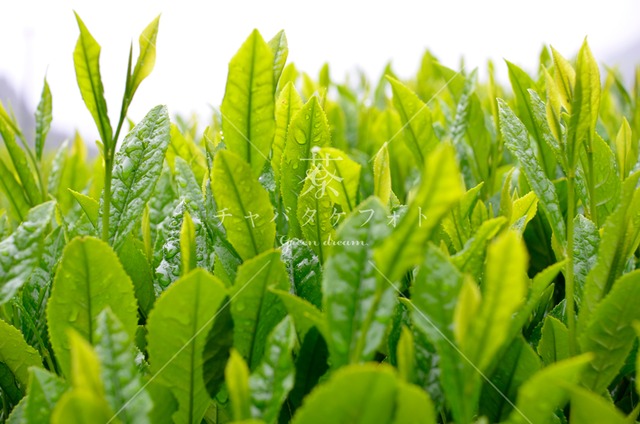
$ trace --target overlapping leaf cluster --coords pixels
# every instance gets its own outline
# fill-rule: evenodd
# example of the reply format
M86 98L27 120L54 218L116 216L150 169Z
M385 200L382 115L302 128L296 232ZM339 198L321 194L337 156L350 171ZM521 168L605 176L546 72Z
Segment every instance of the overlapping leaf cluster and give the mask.
M640 204L638 146L640 135L640 87L629 92L616 71L607 70L604 80L586 42L574 62L545 47L535 78L507 61L511 88L498 85L490 63L488 83L479 83L476 71L448 69L427 52L416 77L402 82L389 67L373 86L364 76L344 84L333 79L326 64L316 79L287 62L288 48L284 31L267 41L255 30L230 61L225 97L204 132L196 123L178 118L171 124L166 106L156 106L118 143L133 96L154 66L158 19L144 30L135 66L131 49L119 121L111 125L99 68L100 47L79 17L80 35L74 56L79 89L100 133L99 156L91 163L80 135L50 156L42 153L52 116L52 94L46 82L36 114L35 149L31 148L12 115L0 104L0 131L6 150L0 157L0 401L0 419L12 423L224 423L228 422L361 423L634 423L640 411L636 376L640 290Z

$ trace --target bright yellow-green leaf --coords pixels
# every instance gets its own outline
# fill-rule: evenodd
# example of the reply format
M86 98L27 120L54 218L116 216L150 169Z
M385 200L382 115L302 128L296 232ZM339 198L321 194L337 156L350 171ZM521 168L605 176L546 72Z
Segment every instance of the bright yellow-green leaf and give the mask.
M380 270L389 280L394 281L398 280L408 268L418 263L422 260L426 242L431 236L441 219L464 193L453 147L447 146L436 149L429 157L426 163L420 186L406 213L391 235L377 248L374 256Z
M253 173L248 163L235 154L229 151L219 151L215 158L212 173L212 187L218 210L218 215L227 232L227 237L242 259L247 260L273 247L275 240L275 233L274 212L266 190L262 187Z
M100 365L98 357L89 342L73 329L68 330L68 336L71 354L71 373L70 378L73 389L86 390L94 394L100 396L104 396L104 387L100 375Z
M285 146L282 154L281 171L281 192L285 208L289 221L289 236L298 237L302 234L301 227L297 217L298 208L298 199L303 189L305 179L313 163L313 148L328 146L330 142L330 130L326 116L317 97L313 96L292 118L290 123Z
M0 133L8 152L18 177L31 206L39 204L42 200L42 196L35 179L31 166L27 160L26 152L16 143L16 134L0 119Z
M541 338L537 348L538 352L547 366L559 361L570 358L569 349L569 340L568 329L562 322L550 315L547 315L544 321L541 332Z
M80 33L74 52L74 63L78 85L83 99L97 126L102 142L106 148L110 148L112 140L112 128L108 117L107 106L104 96L104 90L100 73L100 66L99 62L101 47L93 37L76 12L75 16L79 27Z
M273 74L274 80L273 89L275 91L283 71L288 55L288 44L286 35L284 30L280 30L268 43L268 44L272 51L274 59L273 66Z
M182 134L179 129L175 124L171 124L170 135L170 142L166 154L166 160L172 170L175 170L175 158L180 157L185 160L192 170L198 182L202 181L208 170L206 159L204 153L195 143L192 139Z
M345 153L337 149L328 147L322 147L317 152L317 159L314 164L320 167L324 172L326 191L333 203L341 205L343 210L348 213L356 206L360 177L361 166L353 160Z
M276 121L275 134L272 149L271 163L274 173L276 184L280 187L280 180L282 172L282 160L283 152L288 136L290 123L293 117L302 108L303 103L293 83L289 81L281 91L277 99L275 107Z
M379 197L383 205L388 205L391 197L391 176L389 152L385 143L377 153L374 159L373 174L374 172L374 194Z
M570 424L592 424L596 423L617 424L628 424L635 421L628 420L613 404L597 394L579 387L571 387L571 409Z
M143 31L139 38L139 54L131 79L131 85L128 89L130 98L132 97L140 84L152 71L154 67L156 58L156 44L160 17L158 15Z
M184 276L197 267L196 248L196 235L193 221L188 211L184 212L182 226L180 236L180 248L182 264L182 272Z
M482 301L480 307L471 324L466 335L458 341L463 351L472 362L481 370L485 370L495 358L495 354L505 341L509 332L511 317L516 312L523 302L527 289L527 275L528 257L526 248L523 241L519 235L512 231L508 231L488 247L487 262L483 285Z
M232 414L235 421L245 420L251 418L251 398L249 388L249 370L247 365L240 354L234 349L232 349L225 371L225 379L231 404Z
M570 63L552 47L551 47L554 64L554 79L555 85L560 95L559 97L562 106L566 109L568 113L571 113L571 102L573 95L576 78L576 73Z
M387 76L392 88L394 105L401 118L405 135L405 140L415 159L416 164L420 167L424 164L426 159L435 148L438 142L438 139L433 130L431 112L428 106L420 100L416 94L399 81L391 77Z
M555 423L557 419L554 414L556 410L563 407L569 399L571 385L577 385L580 374L591 358L590 354L585 354L556 363L544 368L535 374L519 388L515 410L511 414L507 423L512 424L548 424Z
M582 146L586 147L587 151L592 151L595 134L595 128L598 117L600 100L601 84L598 66L585 39L584 43L578 55L575 87L571 104L571 113L567 137L567 155L569 168L573 170Z
M69 377L71 364L69 343L67 333L69 329L73 329L90 342L93 340L97 317L104 308L109 307L121 322L130 338L134 337L137 321L137 305L131 280L124 270L115 252L104 242L92 237L74 238L65 248L53 284L51 294L47 307L47 318L52 346L63 374Z
M42 360L38 352L32 347L26 343L23 336L19 330L0 319L0 362L7 366L19 384L23 392L26 390L29 382L29 367L33 366L38 367L42 367Z
M407 327L403 325L400 337L397 347L397 351L396 355L397 359L397 364L399 375L406 381L410 383L413 382L416 364L414 340L411 330Z
M466 277L462 285L455 309L453 320L454 324L454 332L456 343L461 346L467 337L473 322L475 320L481 304L481 294L477 284L471 277Z
M273 71L274 61L274 56L271 49L257 30L254 30L231 60L229 66L226 88L220 111L222 115L222 126L224 134L224 142L228 149L236 154L250 165L250 169L257 178L262 172L263 167L269 156L273 139L275 126L274 103L274 75Z
M85 424L91 422L107 422L113 417L113 413L109 408L105 401L95 394L87 390L73 390L64 394L55 406L51 419L51 424Z
M329 193L332 187L328 187L328 182L332 177L324 167L312 165L306 178L298 200L297 219L301 229L302 235L310 242L310 246L318 256L322 264L328 255L330 240L335 239L335 231L332 224L332 217L335 209Z
M172 417L175 422L188 423L200 423L208 406L209 400L203 377L203 352L207 335L217 314L218 308L227 294L222 283L218 279L202 269L196 269L172 284L157 300L147 322L148 336L147 335L150 370L156 381L169 386L179 405L178 411Z
M527 225L535 216L537 212L538 199L534 192L532 191L517 199L513 202L511 218L509 224L511 228L522 233Z
M635 144L636 150L633 149L634 145L632 141L632 131L630 125L624 116L623 121L615 140L616 156L621 179L625 179L632 169L637 159L637 143Z

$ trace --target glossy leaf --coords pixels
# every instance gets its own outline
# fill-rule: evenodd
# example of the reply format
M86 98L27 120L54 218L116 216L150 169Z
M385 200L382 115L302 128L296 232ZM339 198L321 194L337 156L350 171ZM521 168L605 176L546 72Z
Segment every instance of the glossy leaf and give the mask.
M204 270L196 269L173 284L158 298L148 320L148 347L150 370L157 381L169 386L179 405L179 410L172 415L174 420L187 423L199 423L204 415L208 405L209 400L202 374L204 347L207 335L217 314L219 305L226 296L226 292L222 283Z
M289 82L284 87L278 96L275 106L275 134L272 149L271 163L274 173L277 187L280 187L280 183L282 171L282 157L286 142L288 139L289 126L293 116L302 109L303 103L293 83Z
M304 182L303 188L299 196L297 203L297 221L300 227L302 235L308 242L310 246L317 255L320 263L324 263L330 249L330 243L335 237L335 232L332 221L332 216L335 211L335 207L331 201L330 188L325 186L327 179L331 178L327 170L322 167L312 166Z
M286 35L284 30L280 30L268 43L268 44L272 51L274 59L273 64L273 70L274 80L273 87L275 91L286 63L288 52L288 44Z
M19 330L4 321L0 319L0 363L4 364L13 375L19 385L19 389L24 393L27 389L29 384L29 367L42 367L42 359L37 351L32 347L27 344Z
M281 166L281 194L289 222L289 237L298 237L302 234L296 214L298 210L298 198L303 189L304 181L312 165L313 153L313 147L322 147L330 145L330 130L326 115L317 97L313 96L298 112L294 114L289 125L286 142L283 148Z
M9 301L15 294L29 279L40 259L46 230L52 218L55 202L48 202L37 206L30 210L23 223L11 235L0 242L0 304Z
M337 367L350 363L356 363L372 359L375 351L383 339L388 321L392 315L396 293L394 288L377 269L373 259L374 248L385 240L390 232L387 222L386 211L377 198L372 197L362 204L345 222L336 236L336 244L332 250L332 254L326 262L323 277L323 309L326 314L329 336L327 342L331 356L332 366Z
M136 64L130 79L130 85L127 89L129 99L132 98L140 84L152 71L154 67L156 59L156 45L159 23L160 16L158 16L144 29L139 38L139 55L137 59Z
M227 148L248 164L254 176L259 176L269 155L273 139L275 126L274 109L274 55L271 49L257 30L254 30L244 43L230 62L225 93L220 110L223 118L222 123L225 144Z
M544 173L533 152L527 130L520 120L516 117L508 106L502 99L498 99L500 115L500 130L505 140L505 144L518 159L530 185L538 198L540 206L548 218L554 233L560 244L564 245L566 238L566 230L557 194L554 186Z
M151 197L162 170L162 166L169 141L169 118L167 109L163 106L155 106L143 119L125 138L115 158L111 188L111 193L109 238L115 249L119 248L126 238L140 221L145 206Z
M56 274L47 308L47 319L52 347L63 374L70 378L70 348L67 333L72 328L91 343L95 340L98 314L108 306L122 324L126 333L133 339L137 322L137 306L132 283L112 249L103 241L90 237L74 239L65 247L58 271Z
M232 414L234 420L239 421L251 418L251 402L249 384L249 370L247 365L240 354L238 354L235 350L231 350L231 354L225 370L225 379L227 383L227 389L229 393L229 397L231 402Z
M227 232L228 239L243 260L247 260L273 247L275 239L275 225L273 221L274 213L267 193L252 173L248 165L240 157L229 151L220 151L215 158L212 172L213 192L219 212L224 219L223 224Z
M149 414L153 406L150 396L145 390L135 359L137 352L128 333L110 309L105 309L98 315L95 336L95 350L100 363L100 375L104 386L105 396L114 414L113 418L125 423L149 423Z
M243 263L238 269L232 292L231 312L234 324L234 347L246 360L249 366L253 370L258 366L265 350L267 337L275 326L279 323L286 314L284 309L276 295L268 290L270 287L287 291L289 287L288 279L284 265L281 261L279 251L271 250Z
M391 171L389 162L390 160L389 155L389 151L386 145L383 145L376 155L374 161L374 194L379 197L383 205L388 205L391 197Z
M52 119L52 95L47 81L45 77L42 91L35 115L36 122L35 135L35 151L37 160L41 160L45 142L48 132L49 132Z
M253 417L262 419L267 423L276 423L280 408L294 384L294 366L291 355L296 339L292 320L286 316L272 331L266 341L265 353L262 360L249 379L249 389L251 393L251 412Z
M104 96L104 90L101 77L99 60L100 58L101 47L90 33L76 12L75 16L79 27L80 33L73 55L77 82L84 102L92 116L95 122L103 144L109 149L112 141L112 128L108 117L107 106Z
M458 341L467 356L482 371L488 367L501 345L506 341L510 325L509 320L523 302L527 289L526 273L528 260L526 248L523 242L515 232L507 232L488 247L486 272L483 284L482 301L478 314L469 329L467 337Z
M432 124L431 112L428 106L420 100L416 94L399 81L391 77L387 76L387 80L390 82L393 93L393 100L395 108L398 112L401 118L406 142L415 159L416 163L419 167L424 164L426 159L435 148L438 142L438 140L433 131Z
M0 119L0 132L12 162L18 178L30 205L34 206L38 204L42 201L41 194L32 171L32 167L28 161L25 152L16 142L16 134L11 130Z
M589 324L579 336L580 346L584 352L592 352L595 356L584 372L582 380L583 385L596 393L602 392L613 380L624 363L633 346L635 333L632 325L634 321L640 320L640 310L628 299L636 299L640 294L640 270L622 276L616 283L611 291L594 310Z
M617 208L604 223L596 263L587 275L584 286L584 294L579 316L578 325L579 330L586 328L589 324L593 316L593 312L599 303L613 287L614 283L622 273L628 258L637 247L640 242L640 191L635 188L640 176L640 172L635 172L624 181L620 201Z
M322 184L326 184L324 188L332 201L337 204L341 205L342 209L347 213L356 207L361 170L361 166L350 158L347 154L337 149L328 147L323 147L317 152L318 158L316 162L325 172L325 179ZM319 181L316 177L316 183Z
M449 147L443 147L436 150L427 160L421 183L415 196L403 218L393 232L376 250L374 254L376 263L383 275L392 281L397 281L408 268L420 262L424 254L425 244L442 218L463 194L463 190L453 148Z

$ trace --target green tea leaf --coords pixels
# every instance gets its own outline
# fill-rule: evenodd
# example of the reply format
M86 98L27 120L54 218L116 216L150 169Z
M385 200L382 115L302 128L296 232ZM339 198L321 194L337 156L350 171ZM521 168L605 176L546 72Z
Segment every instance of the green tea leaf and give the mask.
M153 272L147 258L142 249L143 245L139 240L129 237L125 242L117 253L120 261L125 271L131 279L134 287L135 296L142 315L147 317L152 308L155 300L155 296L153 284Z
M285 66L288 55L288 47L287 38L284 30L280 30L268 43L268 44L272 51L274 59L273 64L273 73L274 77L273 88L275 91Z
M107 422L112 418L112 414L104 400L95 394L87 390L73 390L64 394L57 403L50 420L52 424L81 424L91 422Z
M542 335L539 343L537 349L545 364L548 365L570 358L569 347L569 336L567 327L562 322L550 315L545 318L542 328Z
M169 141L169 118L167 109L163 106L156 106L133 129L125 138L121 147L115 157L111 187L111 193L109 239L116 250L120 247L126 238L140 221L145 205L151 197L162 170L162 166Z
M36 124L35 133L35 150L37 159L41 161L45 142L48 132L49 132L52 119L52 95L47 81L45 76L44 85L35 115Z
M229 151L219 151L215 158L212 172L213 192L219 212L229 240L243 260L247 260L273 247L275 239L275 225L273 221L274 212L267 193L252 173L248 165L240 157Z
M388 322L393 312L396 294L393 286L383 279L373 261L374 249L389 236L390 230L387 224L386 211L377 198L371 197L356 209L340 228L336 238L336 244L332 249L332 254L326 262L323 277L323 310L325 311L328 328L328 337L327 342L331 356L331 363L334 368L350 363L356 363L372 359L384 336Z
M553 364L544 368L535 374L520 387L515 410L511 414L507 422L511 424L522 423L534 423L538 424L554 423L556 409L562 408L569 398L569 387L578 383L580 374L587 365L592 356L585 354Z
M535 112L531 104L529 92L535 90L535 82L520 68L511 62L506 61L509 72L509 77L515 96L518 112L518 116L527 129L528 133L532 135L537 144L537 150L540 158L539 162L546 175L552 178L555 176L554 170L555 164L554 156L548 144L545 140L535 119Z
M573 251L575 291L575 298L578 306L581 304L585 282L589 273L596 263L600 236L595 224L581 214L577 214L574 220L574 247Z
M571 102L571 112L569 124L567 131L567 155L569 168L573 169L579 157L581 148L584 144L588 152L592 152L595 135L595 128L597 123L600 100L601 84L598 66L585 39L578 55L575 85Z
M582 379L583 385L596 393L600 393L607 388L623 365L633 346L635 333L632 326L633 322L640 319L640 309L628 300L638 298L640 294L640 271L634 271L623 276L617 281L610 292L593 311L590 323L579 335L580 346L584 352L593 352L594 357L585 370Z
M414 388L398 379L391 367L384 365L365 364L345 367L332 374L329 380L317 387L308 397L293 419L293 424L319 424L328 422L342 424L357 422L363 424L388 424L405 422L402 417L411 417L411 422L426 424L435 423L432 406L427 396L417 394Z
M303 340L311 329L315 327L325 339L330 339L326 321L324 316L321 311L305 300L288 292L280 290L272 289L271 291L276 294L284 305L289 315L293 319L299 339Z
M69 387L67 383L51 372L41 368L33 367L30 370L30 383L27 392L26 401L23 414L23 423L39 423L50 422L52 413L55 406Z
M304 182L303 187L297 202L297 222L299 223L302 234L318 257L320 263L324 263L330 249L330 243L335 237L335 231L333 227L332 219L335 208L331 200L329 193L330 189L325 186L327 178L331 178L325 168L312 165Z
M523 302L527 288L526 276L528 257L526 248L523 241L515 232L510 231L500 237L488 247L486 271L483 283L482 303L465 339L459 341L462 350L473 364L482 370L486 370L497 352L508 336L511 316L515 313Z
M112 128L108 117L107 106L104 96L104 90L100 73L100 67L99 63L101 47L90 33L81 19L78 14L74 12L79 27L80 33L73 55L77 82L83 99L95 122L103 144L109 151L112 141Z
M392 281L397 281L408 268L420 262L423 257L426 242L430 237L442 218L463 194L463 190L458 169L455 158L455 150L451 147L442 147L435 150L427 160L422 180L417 192L406 213L391 235L377 248L374 254L376 264L380 269L382 274Z
M410 383L413 382L416 363L414 340L412 333L406 326L402 326L401 335L398 343L397 350L398 373L404 380Z
M0 120L0 134L1 134L17 175L30 205L34 206L38 204L42 201L42 195L39 189L34 176L32 172L32 168L27 160L25 152L17 143L15 139L15 133L11 130Z
M564 221L557 194L554 186L544 173L533 152L527 130L520 120L516 117L508 106L502 99L497 99L500 113L500 130L505 140L505 144L518 159L530 185L538 198L542 209L548 218L554 233L560 244L564 245L566 238L566 231Z
M604 223L596 261L595 265L587 275L584 285L584 293L579 315L578 324L579 333L583 329L587 328L593 316L593 312L599 303L609 292L618 278L622 274L627 261L630 256L637 248L640 241L640 190L635 188L640 178L640 171L628 176L623 185L621 198L617 207Z
M291 239L281 246L282 254L281 260L285 263L288 271L290 280L292 280L294 289L297 296L309 302L320 310L322 303L322 267L317 256L305 241L297 239Z
M230 62L225 92L220 111L223 117L222 124L224 135L224 141L227 148L248 164L254 176L258 177L261 173L264 165L268 158L273 140L275 126L274 109L274 55L271 49L257 30L254 30L244 43Z
M327 118L316 96L313 96L291 119L285 145L282 153L281 170L281 192L289 223L289 237L297 237L301 236L301 229L296 214L298 210L298 198L303 189L303 185L313 161L312 153L314 147L322 147L330 145L330 131Z
M438 139L433 131L432 124L431 112L427 105L420 100L416 94L399 81L389 76L386 77L390 83L394 95L393 98L394 105L399 114L403 124L403 129L407 145L413 154L418 167L425 163L426 159L435 148L438 142Z
M1 158L0 160L0 186L5 195L8 202L11 206L16 217L21 222L28 213L30 206L29 200L15 176Z
M159 23L160 16L158 16L144 29L139 38L139 55L137 59L136 64L130 79L130 85L127 89L129 100L132 98L141 82L151 73L154 67L156 58L156 45Z
M251 395L251 409L253 417L262 419L267 423L276 423L281 406L294 384L294 366L291 355L296 339L296 333L291 319L287 316L272 331L266 341L266 349L264 357L249 379L249 387Z
M136 350L129 335L117 317L107 308L98 315L95 337L95 350L100 363L100 372L105 391L105 396L111 408L115 413L113 417L125 423L150 423L149 414L153 406L151 398L144 388L142 380L135 360Z
M284 265L280 259L280 251L270 250L243 263L238 269L231 295L232 299L231 309L234 325L234 346L247 362L252 370L258 366L265 350L267 337L272 330L282 319L287 314L277 296L268 290L271 287L282 290L289 290L289 282Z
M188 211L185 211L182 224L180 239L180 249L182 264L182 272L184 276L197 267L196 248L196 235L193 221Z
M51 342L57 360L64 375L71 378L71 361L69 341L66 334L70 329L74 329L91 343L94 343L98 314L108 306L122 323L126 333L133 339L137 322L137 307L131 280L124 270L115 253L105 242L92 237L74 238L66 247L54 280L47 308L47 318Z
M571 411L570 424L588 424L595 423L620 424L627 424L631 422L610 402L593 392L574 386L571 390Z
M282 171L282 157L286 142L288 138L289 127L292 119L303 107L303 103L293 83L289 82L284 87L278 96L275 106L275 134L272 149L271 164L273 169L277 187L280 187Z
M624 116L623 121L615 140L615 148L617 163L621 178L624 180L631 172L638 158L638 144L632 142L632 131L630 125Z
M540 370L541 366L540 359L536 353L523 337L519 336L509 345L505 352L499 359L496 370L490 374L490 385L487 381L483 388L480 404L480 412L486 415L491 422L503 422L513 410L513 404L515 404L518 390L530 377Z
M389 161L390 161L388 149L385 143L375 156L373 169L374 175L374 193L381 201L383 205L388 205L391 197L392 188L391 181L391 171Z
M215 318L213 325L207 336L203 354L203 377L207 391L212 398L215 398L225 381L224 372L233 347L234 325L233 319L231 313L230 301L228 297L219 309L218 313Z
M28 281L40 259L46 231L52 218L55 202L47 202L30 209L25 219L11 235L0 242L0 305L9 301L24 284Z
M328 147L323 147L318 152L318 160L315 164L319 164L325 173L325 180L320 180L320 183L326 191L333 203L339 204L345 212L349 212L356 207L361 170L361 166L350 158L347 154L337 149Z
M226 382L232 409L232 415L235 421L248 420L251 416L251 401L249 385L249 370L241 355L232 349L230 357L225 370L225 380Z
M42 359L39 354L34 348L27 344L19 330L4 321L0 319L0 363L4 364L13 375L19 385L19 389L24 393L27 389L29 384L29 367L42 367Z
M200 423L208 406L209 400L202 374L204 347L207 335L217 314L218 308L226 294L223 284L204 270L197 269L173 283L159 298L148 319L148 348L150 369L156 380L170 387L179 404L179 408L172 418L176 421L187 423Z

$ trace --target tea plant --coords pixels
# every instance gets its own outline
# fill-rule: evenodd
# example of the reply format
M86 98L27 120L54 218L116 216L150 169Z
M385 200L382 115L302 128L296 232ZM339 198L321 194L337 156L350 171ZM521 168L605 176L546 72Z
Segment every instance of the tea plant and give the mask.
M99 156L91 162L81 136L45 155L45 143L52 117L52 94L46 80L37 112L33 148L7 109L0 103L0 131L6 150L0 157L0 418L11 423L223 423L227 422L362 423L630 423L638 418L637 337L640 332L640 292L639 87L629 92L615 70L607 69L604 80L585 40L574 62L544 47L536 77L507 61L511 88L497 83L492 62L487 83L479 83L476 71L448 69L427 52L416 77L401 82L389 67L374 85L363 76L343 84L333 79L327 64L316 79L287 62L288 48L284 31L267 41L255 30L231 60L224 99L205 130L178 117L171 123L166 106L155 106L137 125L127 123L127 112L136 91L154 67L159 18L142 31L135 66L131 47L118 122L109 121L100 72L100 46L77 16L80 34L73 58L81 95L99 131Z

